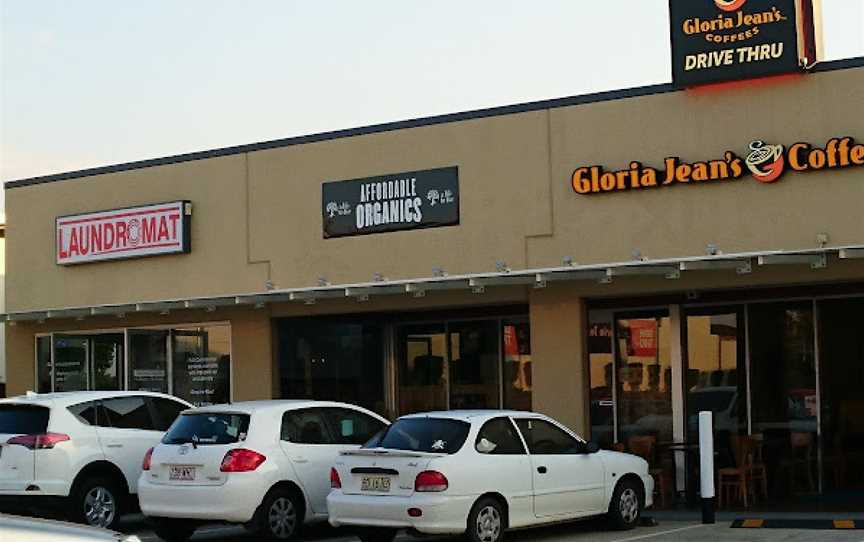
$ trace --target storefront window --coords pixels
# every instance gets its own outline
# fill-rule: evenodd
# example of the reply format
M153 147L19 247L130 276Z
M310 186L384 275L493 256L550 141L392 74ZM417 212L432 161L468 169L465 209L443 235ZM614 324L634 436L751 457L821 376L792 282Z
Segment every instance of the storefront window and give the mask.
M479 409L498 408L500 403L499 370L499 331L497 321L474 321L468 322L451 323L447 326L450 345L450 401L449 405L451 409Z
M48 393L52 391L52 383L53 371L51 355L51 336L39 336L36 340L37 393Z
M614 442L613 362L612 335L612 313L607 311L590 311L589 316L588 341L588 350L590 373L590 408L591 440L596 442L602 447L607 449L611 448Z
M399 393L399 415L425 411L444 410L448 409L447 379L450 374L448 360L446 326L442 324L427 324L423 325L404 326L399 328L397 345Z
M530 332L530 326L528 321L510 321L504 320L502 336L503 340L503 406L507 409L530 411L532 407L532 362Z
M172 365L173 395L186 400L197 406L225 403L229 402L230 396L230 328L225 325L175 329L171 331L172 343Z
M795 494L817 492L817 396L814 357L814 334L812 302L754 304L749 306L749 325L751 356L752 430L767 469L767 488L771 499L782 499Z
M88 381L89 377L88 368L89 346L87 338L69 335L54 335L54 363L55 373L54 392L89 390Z
M128 389L136 391L144 391L168 393L168 363L167 348L168 330L130 330L128 335L130 348L129 357L130 374Z
M616 334L618 429L619 442L624 443L628 450L632 448L630 441L633 437L651 436L656 444L672 441L673 432L671 391L672 387L670 345L670 320L664 313L655 313L616 319Z
M823 301L818 304L818 312L820 323L820 386L822 391L821 412L821 429L823 453L823 484L826 489L837 491L864 491L864 395L861 390L864 379L864 325L861 318L864 313L864 298Z
M92 362L93 376L92 389L99 390L115 390L122 389L122 380L121 376L124 363L124 338L123 333L117 334L104 334L95 336L90 339L90 344L92 352Z
M278 325L281 396L286 399L303 399L334 400L356 404L386 415L386 406L384 400L384 356L383 325L372 322L361 323L314 319L292 319L281 321Z

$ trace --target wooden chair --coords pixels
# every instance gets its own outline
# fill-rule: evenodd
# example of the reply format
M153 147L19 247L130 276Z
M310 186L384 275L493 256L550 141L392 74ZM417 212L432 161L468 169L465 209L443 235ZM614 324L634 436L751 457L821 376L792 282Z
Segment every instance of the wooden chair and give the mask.
M748 440L746 461L745 465L749 488L754 491L753 497L755 501L755 490L757 486L761 489L761 495L763 499L768 500L768 493L767 470L762 456L763 444L762 435L755 435L748 437L740 437Z
M658 495L661 507L665 508L667 504L667 496L670 492L671 486L671 481L664 468L657 468L656 447L656 436L632 436L628 438L628 446L630 453L641 457L647 461L649 465L649 472L655 481L655 489Z
M753 456L752 449L753 440L745 436L732 435L730 438L735 466L718 469L718 507L723 508L725 503L727 504L738 498L745 508L749 507L750 490L749 477L749 465Z
M814 433L808 432L792 432L790 435L791 459L788 466L789 474L789 487L795 493L796 480L799 479L802 469L806 475L808 493L814 493L816 489L815 479L813 475L814 451Z

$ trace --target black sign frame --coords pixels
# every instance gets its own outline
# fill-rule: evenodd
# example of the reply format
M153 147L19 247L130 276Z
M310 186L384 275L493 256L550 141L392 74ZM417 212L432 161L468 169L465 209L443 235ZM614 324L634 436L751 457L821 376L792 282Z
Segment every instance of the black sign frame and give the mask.
M669 0L673 85L683 88L707 84L802 72L799 56L799 32L797 0L746 0L735 2L731 0ZM728 12L720 8L720 4L730 5Z
M440 168L412 171L362 178L326 182L322 184L321 200L322 232L324 239L460 225L459 173L457 165Z

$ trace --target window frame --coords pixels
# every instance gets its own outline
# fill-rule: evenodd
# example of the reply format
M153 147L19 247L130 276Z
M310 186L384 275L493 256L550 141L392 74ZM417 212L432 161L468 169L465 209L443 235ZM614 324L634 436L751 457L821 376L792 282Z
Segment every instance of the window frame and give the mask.
M367 418L371 421L380 426L361 442L335 442L335 444L350 446L361 446L370 440L382 430L386 428L388 424L360 410L355 409L342 406L331 406L329 407L321 407L321 410L324 414L325 421L330 425L329 429L334 441L338 441L344 439L341 435L341 430L332 423L336 420L331 420L330 415L336 416L335 412L348 412L358 416Z

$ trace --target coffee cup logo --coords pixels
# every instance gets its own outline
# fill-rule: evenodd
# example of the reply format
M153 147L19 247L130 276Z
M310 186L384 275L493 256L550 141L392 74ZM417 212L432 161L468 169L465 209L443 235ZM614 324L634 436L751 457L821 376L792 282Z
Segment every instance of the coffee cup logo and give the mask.
M745 4L747 0L714 0L717 7L723 11L728 12L733 12L741 8Z
M762 141L757 140L750 144L750 153L745 160L745 162L756 180L763 183L770 183L775 181L781 176L785 169L784 145L769 145Z

